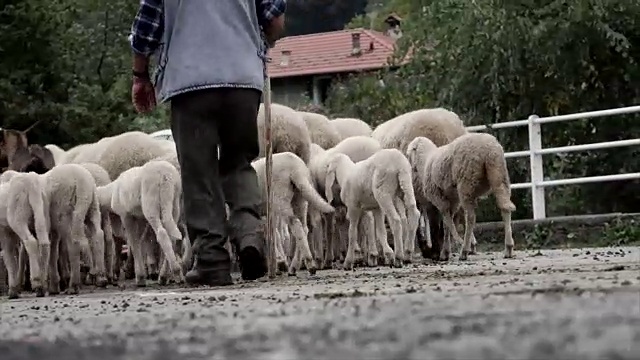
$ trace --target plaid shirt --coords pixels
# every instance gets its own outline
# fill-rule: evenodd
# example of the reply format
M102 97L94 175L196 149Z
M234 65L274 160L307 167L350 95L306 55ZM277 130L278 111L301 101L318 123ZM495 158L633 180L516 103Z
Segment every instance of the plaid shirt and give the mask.
M140 6L133 23L129 39L134 52L148 56L154 53L161 43L164 27L163 0L140 0ZM256 4L258 20L261 27L265 26L273 19L285 13L286 9L286 0L255 0ZM267 47L263 32L260 33L263 40L265 52Z

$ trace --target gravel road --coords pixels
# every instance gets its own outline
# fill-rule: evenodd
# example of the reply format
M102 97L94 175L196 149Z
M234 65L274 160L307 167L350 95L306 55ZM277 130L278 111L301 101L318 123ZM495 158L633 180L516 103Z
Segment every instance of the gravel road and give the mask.
M85 290L82 295L45 298L0 299L0 358L4 360L25 359L158 359L368 359L627 359L640 359L640 248L589 249L517 252L517 259L504 260L499 253L477 255L467 262L453 262L446 265L416 264L400 269L379 268L351 271L320 271L315 277L300 271L298 278L284 277L271 281L244 283L225 288L120 290Z

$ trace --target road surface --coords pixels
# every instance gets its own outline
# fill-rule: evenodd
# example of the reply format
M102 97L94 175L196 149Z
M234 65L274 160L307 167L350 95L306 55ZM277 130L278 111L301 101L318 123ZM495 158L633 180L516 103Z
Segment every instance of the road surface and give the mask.
M272 281L241 283L227 288L119 290L87 290L78 296L0 300L0 356L1 360L28 359L265 359L416 359L640 359L640 248L593 249L517 252L517 259L503 260L499 254L476 255L466 263L453 262L446 265L416 264L400 269L379 268L351 271L321 271L313 278L302 271L296 278L286 276Z

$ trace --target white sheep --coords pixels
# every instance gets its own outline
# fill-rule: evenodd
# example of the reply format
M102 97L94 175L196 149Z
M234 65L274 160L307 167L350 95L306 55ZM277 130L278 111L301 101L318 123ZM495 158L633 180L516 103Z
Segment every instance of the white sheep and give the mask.
M467 133L463 123L457 114L449 110L442 108L433 108L429 109L421 109L413 111L400 115L377 126L370 136L378 140L383 148L395 148L405 153L408 145L413 139L419 136L423 136L431 140L438 146L445 145L460 136ZM419 206L423 214L429 217L428 221L437 226L437 213L434 207L419 196L421 194L416 194ZM427 230L427 242L430 242L430 234Z
M352 136L345 139L332 148L326 151L341 153L346 155L354 162L358 162L366 159L382 149L382 147L378 141L368 136Z
M337 145L342 140L341 136L335 128L331 124L330 120L325 116L320 114L309 112L298 111L298 113L302 115L302 118L306 124L309 131L312 143L317 143L321 148L327 149Z
M116 252L113 230L113 226L111 221L112 215L108 206L100 206L101 221L101 225L104 235L105 261L105 265L107 272L107 280L112 283L118 278L120 266L120 256ZM97 187L104 186L110 183L111 180L107 172L99 165L91 163L83 163L79 164L86 169L91 174L95 181Z
M476 219L475 212L478 198L490 192L494 194L497 206L501 212L505 230L505 249L504 256L508 258L513 257L514 244L511 226L511 213L516 209L510 198L510 182L503 148L493 135L482 133L470 133L457 138L447 145L438 147L430 140L424 137L418 137L411 142L407 152L411 162L417 165L418 176L423 183L421 190L425 198L436 206L443 216L444 223L456 241L463 243L460 255L460 260L466 260L470 250L473 231ZM456 230L453 218L459 207L463 209L465 217L464 243ZM450 253L451 242L446 239L441 254L441 259L446 260Z
M273 167L272 184L274 193L272 207L276 224L286 224L290 233L295 238L295 253L289 268L290 275L297 271L300 258L302 256L308 271L313 274L317 268L309 247L308 239L307 218L308 205L323 213L329 213L334 211L333 207L323 200L312 185L310 172L303 161L296 155L290 152L273 154ZM266 163L264 158L253 161L252 165L256 171L258 178L263 190L263 196L266 200Z
M23 246L29 258L31 285L37 296L44 296L45 292L44 286L50 279L49 263L51 248L48 217L45 205L46 196L40 182L39 175L32 173L18 173L7 170L0 181L0 246L7 271L8 281L8 298L17 298L22 284L22 275L18 261ZM31 234L30 227L34 227L36 238Z
M96 285L102 287L106 286L107 282L105 263L105 243L104 234L101 224L101 213L96 191L96 183L91 173L82 166L75 164L62 164L55 167L40 177L48 202L47 204L51 223L51 240L52 244L51 259L51 274L49 288L49 292L53 294L59 293L60 289L58 258L62 259L62 277L66 281L66 258L68 254L69 272L68 293L77 294L81 283L80 272L81 252L85 255L89 268L89 274L95 278Z
M47 149L52 153L54 160L55 165L58 165L63 163L67 155L67 152L58 146L54 144L48 144L44 146Z
M273 103L271 107L272 122L271 133L273 153L292 152L302 159L305 163L309 163L310 155L311 139L309 131L306 124L303 119L301 114L286 106ZM259 110L257 121L258 125L259 153L259 157L264 157L266 149L263 135L265 130L265 116L263 103L261 104Z
M370 126L365 122L359 119L349 118L337 118L330 121L331 124L337 131L340 135L342 140L354 136L371 136L372 130Z
M310 149L310 159L312 159L315 157L324 153L325 149L315 143L312 143Z
M174 250L174 243L183 237L176 223L176 219L179 218L181 185L179 172L174 166L165 161L153 160L141 166L131 168L123 172L112 182L105 186L97 187L101 205L109 206L111 210L119 216L124 227L126 240L134 261L136 282L137 286L146 286L145 256L144 245L141 240L145 228L147 224L152 228L165 259L160 270L160 277L163 283L166 279L166 264L172 272L174 281L180 283L184 281L180 262Z
M349 244L344 266L348 269L352 267L357 254L355 253L358 235L358 226L361 220L370 223L372 219L375 236L383 250L387 263L402 267L402 261L411 259L413 252L413 241L417 229L419 216L412 184L411 171L411 165L405 156L399 151L395 149L385 149L379 151L367 159L354 164L346 155L339 154L330 162L325 189L327 198L331 201L333 196L333 185L336 180L340 187L340 198L347 208L347 217L349 221ZM387 242L383 214L389 222L394 240L394 250L391 250ZM369 241L369 256L377 257L378 251L374 241ZM372 211L372 218L364 213L368 211ZM395 262L390 258L395 252Z
M377 140L367 136L354 136L345 139L332 148L327 150L323 153L313 157L309 164L309 167L316 187L321 193L325 193L324 185L326 181L328 165L331 158L331 154L340 153L347 155L354 162L363 161L381 149L381 147ZM317 220L311 222L312 228L312 238L317 239L323 237L327 239L327 252L325 253L324 266L328 268L335 258L336 253L340 254L343 246L347 244L339 239L338 235L347 232L343 231L334 232L336 226L341 229L348 224L343 220L346 215L340 211L333 214L329 214L325 219L325 226L321 227L317 216L313 217ZM334 199L339 199L339 187L334 188ZM364 239L369 238L363 228ZM324 228L324 234L318 234L321 228ZM375 264L369 263L372 267Z
M405 153L408 145L413 139L419 136L423 136L429 139L438 146L444 145L456 138L467 133L463 123L457 114L444 108L433 108L431 109L420 109L403 114L385 122L376 127L371 136L375 139L378 140L383 148L395 148Z

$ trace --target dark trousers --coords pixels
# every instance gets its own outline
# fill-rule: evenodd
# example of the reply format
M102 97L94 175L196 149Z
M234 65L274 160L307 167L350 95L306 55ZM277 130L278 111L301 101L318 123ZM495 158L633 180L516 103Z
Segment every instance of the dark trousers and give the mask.
M256 174L250 163L259 153L257 117L262 92L253 89L233 88L218 88L194 91L178 95L171 99L171 126L180 165L184 200L184 213L188 233L193 245L196 267L203 271L214 270L228 270L230 266L230 257L224 246L228 236L237 253L251 245L264 255L264 239L257 234L260 223L261 193ZM229 205L231 212L228 225L226 219L225 202ZM220 158L217 152L219 146Z

